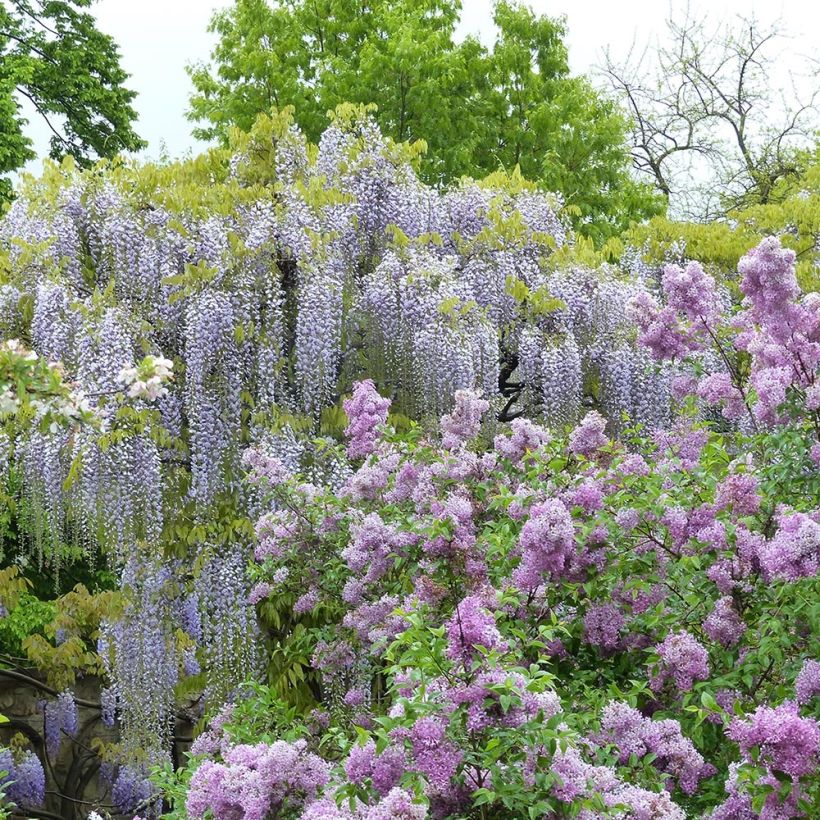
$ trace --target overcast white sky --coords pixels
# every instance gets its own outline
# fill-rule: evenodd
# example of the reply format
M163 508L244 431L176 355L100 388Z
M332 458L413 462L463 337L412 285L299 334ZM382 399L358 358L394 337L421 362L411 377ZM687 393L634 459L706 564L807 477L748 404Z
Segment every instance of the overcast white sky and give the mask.
M124 68L132 75L128 85L139 93L135 105L140 117L136 129L149 143L146 156L158 156L162 142L172 157L202 147L190 135L191 124L183 117L191 87L184 67L188 62L207 59L215 40L206 30L213 9L230 4L224 0L100 0L94 8L102 30L112 35L120 46ZM672 5L662 0L530 0L529 4L536 12L567 16L570 63L575 72L591 72L601 61L604 48L609 47L614 56L625 56L634 40L643 45L659 37L671 8L678 12L685 8L685 0L676 0ZM690 7L695 15L705 12L729 19L738 14L755 14L760 21L769 23L780 17L794 38L794 48L802 53L817 56L820 51L820 3L802 0L691 0ZM484 42L492 42L492 0L463 0L461 34L477 33ZM47 153L47 130L32 117L29 127L39 153ZM28 166L31 171L39 170L39 160Z

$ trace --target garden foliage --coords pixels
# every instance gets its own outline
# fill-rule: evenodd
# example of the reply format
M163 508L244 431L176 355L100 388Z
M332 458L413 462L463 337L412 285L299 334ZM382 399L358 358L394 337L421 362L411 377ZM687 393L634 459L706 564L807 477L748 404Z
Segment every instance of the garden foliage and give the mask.
M233 134L233 146L175 166L51 167L39 181L29 180L0 226L3 316L3 384L4 554L14 570L0 577L0 601L13 617L38 577L77 567L90 578L54 602L54 618L19 643L61 694L44 705L46 762L74 732L75 676L103 674L101 719L121 731L122 743L103 752L113 802L123 811L196 817L565 817L799 817L817 797L818 565L820 558L820 299L797 285L795 253L771 236L741 257L734 284L683 258L650 265L633 249L615 266L586 267L556 198L540 193L515 173L435 191L415 174L418 149L383 137L366 109L344 106L314 146L285 115L260 119L251 135ZM9 799L26 806L39 802L42 761L23 743L0 757ZM168 753L179 703L199 710L203 719L188 768L172 774Z

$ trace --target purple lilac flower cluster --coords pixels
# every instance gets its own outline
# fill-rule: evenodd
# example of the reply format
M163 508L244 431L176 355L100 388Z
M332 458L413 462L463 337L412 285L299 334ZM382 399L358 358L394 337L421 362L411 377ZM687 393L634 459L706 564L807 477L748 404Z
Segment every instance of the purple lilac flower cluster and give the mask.
M391 403L389 399L383 398L377 392L372 380L368 379L356 383L352 398L343 402L344 411L348 414L349 423L344 433L349 439L347 451L351 460L367 456L375 450L380 428L386 423L388 411Z
M305 741L300 741L290 744L281 740L271 744L259 743L254 745L240 744L223 750L223 762L206 760L197 768L192 779L185 806L187 814L193 820L201 820L209 811L216 817L242 816L246 820L261 820L312 801L329 779L329 765L312 753L307 751Z

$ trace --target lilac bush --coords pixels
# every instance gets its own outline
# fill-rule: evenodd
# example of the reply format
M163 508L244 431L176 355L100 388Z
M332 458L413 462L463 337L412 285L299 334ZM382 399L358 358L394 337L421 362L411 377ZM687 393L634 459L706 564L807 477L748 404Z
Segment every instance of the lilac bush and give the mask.
M682 413L675 429L649 437L633 431L626 445L609 435L605 417L592 412L565 438L522 423L492 438L483 432L488 408L474 395L460 395L454 413L443 416L439 440L414 429L402 436L382 422L366 456L337 495L306 484L299 476L272 483L252 576L281 594L310 587L293 605L304 620L299 635L313 635L318 688L314 710L297 720L277 693L259 688L223 726L218 755L225 761L233 748L261 732L271 743L300 736L327 766L325 783L283 815L297 817L371 817L399 789L407 816L455 817L566 816L681 817L807 816L817 795L820 725L812 709L816 662L809 656L817 630L816 597L820 475L811 467L817 421L796 371L773 428L760 430L751 380L741 382L746 418L733 433L701 421L697 383L681 393ZM187 777L212 781L208 754L192 758ZM354 666L372 673L338 696L340 682ZM731 337L720 335L725 353Z

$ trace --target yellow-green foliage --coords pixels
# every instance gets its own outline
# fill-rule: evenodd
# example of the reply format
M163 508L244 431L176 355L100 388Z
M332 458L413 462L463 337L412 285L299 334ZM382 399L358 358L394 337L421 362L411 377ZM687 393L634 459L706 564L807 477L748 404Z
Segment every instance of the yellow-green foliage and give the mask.
M122 605L120 592L109 591L93 594L82 584L78 584L72 591L54 601L55 614L53 619L45 628L46 636L34 633L24 640L22 646L28 658L37 668L46 673L49 685L60 691L73 685L78 675L98 675L103 673L102 660L95 650L102 618L116 618ZM55 645L54 639L59 631L64 639L59 645Z
M736 269L739 259L766 236L779 235L785 246L793 248L797 254L797 277L804 291L817 291L820 286L820 156L809 164L798 179L783 184L775 190L770 203L757 205L730 214L727 222L714 221L706 223L676 222L657 216L645 224L633 227L624 237L624 243L646 249L649 260L661 262L672 245L683 243L686 257L698 260L715 272L731 275Z

